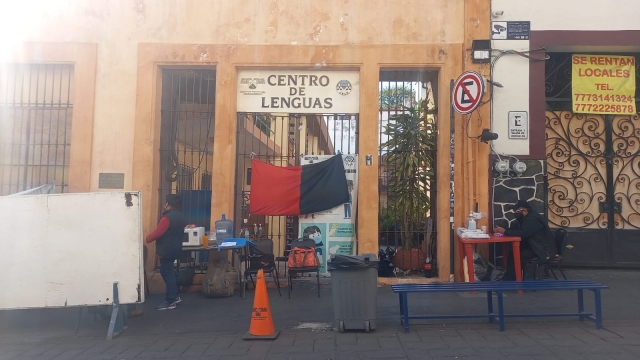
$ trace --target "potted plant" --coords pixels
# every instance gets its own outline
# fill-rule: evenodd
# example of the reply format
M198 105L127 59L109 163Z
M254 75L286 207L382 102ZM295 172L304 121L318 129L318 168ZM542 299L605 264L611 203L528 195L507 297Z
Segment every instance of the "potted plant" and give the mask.
M436 130L435 117L430 114L425 101L421 101L418 105L411 107L405 107L403 112L390 116L390 121L383 131L389 140L381 146L388 151L383 158L389 175L388 180L389 196L387 206L397 216L402 248L398 250L394 259L394 265L404 270L418 270L423 268L425 256L419 246L414 250L414 241L419 243L418 233L424 231L425 227L427 214L430 208L429 186L430 180L434 174L435 164Z

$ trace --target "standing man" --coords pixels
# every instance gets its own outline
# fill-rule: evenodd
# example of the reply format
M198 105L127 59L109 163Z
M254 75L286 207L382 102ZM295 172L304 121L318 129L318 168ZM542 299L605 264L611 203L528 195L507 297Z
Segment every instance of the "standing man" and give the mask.
M160 259L160 273L166 285L165 301L156 307L157 310L168 310L177 308L177 304L181 302L174 265L175 260L181 255L184 234L184 230L187 226L186 219L179 210L181 207L181 197L175 193L167 195L164 207L164 211L156 229L146 237L146 242L149 243L156 241L156 252Z
M351 219L352 197L352 193L354 188L354 184L353 180L347 180L348 186L349 197L349 201L348 203L344 203L344 219Z
M495 227L495 232L503 234L507 236L521 237L521 261L524 266L532 260L537 257L541 263L546 263L556 255L557 251L554 241L553 235L547 223L540 214L534 211L526 200L519 200L511 209L515 209L514 216L517 221L508 229L500 227ZM516 274L507 274L511 276ZM507 273L511 272L508 269Z

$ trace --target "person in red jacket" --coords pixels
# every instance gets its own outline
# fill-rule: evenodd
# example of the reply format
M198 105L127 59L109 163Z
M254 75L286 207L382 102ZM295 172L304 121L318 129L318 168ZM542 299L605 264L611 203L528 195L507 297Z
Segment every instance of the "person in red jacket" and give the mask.
M149 243L156 241L156 253L160 258L160 273L166 285L165 301L156 307L157 310L168 310L177 308L177 304L181 302L174 265L175 260L180 257L182 249L182 244L184 236L184 229L193 227L196 225L187 225L187 220L179 210L181 207L181 197L176 194L168 194L164 206L165 210L155 230L146 237L146 242Z

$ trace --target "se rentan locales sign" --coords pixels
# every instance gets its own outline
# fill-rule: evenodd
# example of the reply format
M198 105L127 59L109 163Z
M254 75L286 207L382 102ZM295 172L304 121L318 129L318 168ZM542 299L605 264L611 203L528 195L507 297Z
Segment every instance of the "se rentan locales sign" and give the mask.
M528 112L524 111L513 111L508 113L508 139L527 139L529 126L528 125Z
M609 114L627 115L636 113L635 92L636 87L635 60L634 56L600 55L594 55L574 54L572 58L572 101L574 113Z
M359 71L314 71L292 70L239 70L237 84L238 93L237 106L237 112L304 113L359 113Z

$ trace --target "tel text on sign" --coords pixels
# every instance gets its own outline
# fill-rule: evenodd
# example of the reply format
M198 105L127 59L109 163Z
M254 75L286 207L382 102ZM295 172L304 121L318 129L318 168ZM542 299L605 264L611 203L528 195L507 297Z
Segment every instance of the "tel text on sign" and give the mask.
M609 114L636 114L635 98L636 80L636 74L635 70L636 60L633 56L601 55L572 55L572 100L574 113Z

